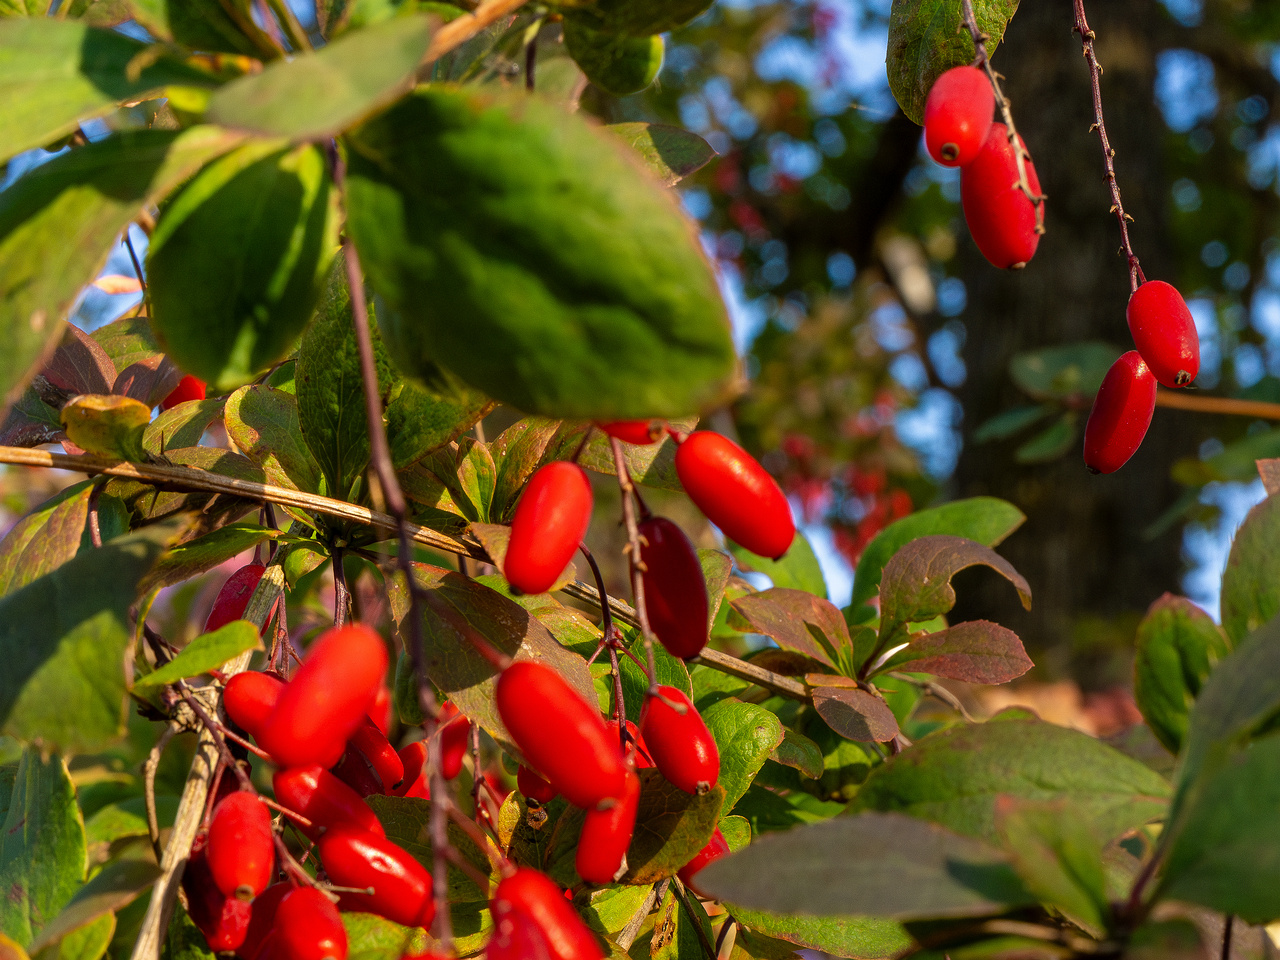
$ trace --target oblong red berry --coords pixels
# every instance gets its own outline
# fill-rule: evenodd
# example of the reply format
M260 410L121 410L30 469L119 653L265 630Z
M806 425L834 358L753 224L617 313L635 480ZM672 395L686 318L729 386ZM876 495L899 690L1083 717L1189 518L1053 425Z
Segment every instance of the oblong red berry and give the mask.
M348 826L383 836L385 832L377 817L357 792L330 772L317 765L292 768L277 771L273 776L273 789L277 803L311 821L311 826L298 825L300 830L312 840L316 840L328 829L339 826Z
M544 874L530 868L518 868L513 875L500 882L490 903L495 926L514 915L525 918L536 927L552 956L558 960L601 960L604 956L594 936L555 883Z
M701 896L706 896L697 887L695 883L695 875L702 869L711 863L729 854L730 849L720 829L717 827L710 841L683 867L676 874L682 882Z
M1188 386L1198 375L1200 360L1199 340L1193 317L1185 301L1176 288L1165 281L1146 281L1132 294L1126 310L1127 322L1136 347L1158 382L1168 387L1176 388Z
M1034 204L1018 185L1017 159L1003 123L992 124L982 151L961 172L961 199L965 219L976 245L989 262L1002 269L1021 269L1032 258L1038 246L1040 234L1037 230L1037 207L1043 208L1043 201ZM1037 197L1042 193L1032 160L1025 158L1028 187Z
M166 411L181 403L193 400L202 400L206 398L207 385L201 380L192 375L185 375L176 386L161 402L161 409Z
M612 805L587 811L577 849L575 863L579 876L589 883L600 885L612 883L627 867L625 856L633 835L641 792L639 777L632 771L627 769L623 792Z
M627 758L630 764L637 770L647 769L655 767L650 756L646 745L637 725L630 720L626 720L625 724L630 737L630 742L627 748Z
M212 876L207 859L207 834L199 834L193 844L190 855L182 876L181 887L186 896L187 910L192 921L202 933L213 951L222 952L237 950L245 942L252 920L253 904L223 894L218 888Z
M466 716L461 714L456 705L446 701L442 706L440 716L441 768L442 776L447 780L452 780L460 773L465 757L470 746L471 726Z
M260 745L283 767L317 765L331 767L340 759L350 736L364 720L387 671L388 657L385 645L377 633L364 626L356 624L328 630L313 643L304 662L283 691L258 740Z
M712 431L702 431L691 434L679 447L675 456L675 465L681 484L696 506L732 540L754 553L777 560L789 549L795 534L795 526L786 497L779 486L757 461L730 439Z
M603 432L624 442L636 445L649 445L657 441L665 431L665 427L660 420L640 420L638 421L619 421L596 424Z
M266 889L270 882L275 862L275 853L270 811L257 795L248 791L239 791L229 795L218 803L213 812L208 833L207 857L212 876L219 890L227 896L249 901Z
M926 148L933 159L943 165L952 167L963 166L973 161L982 149L992 125L995 99L990 81L982 70L971 66L957 66L946 71L938 77L930 91L924 109L923 120Z
M425 741L414 741L400 750L399 755L403 763L405 774L402 783L394 791L394 795L430 799L429 777L427 767L428 751Z
M245 671L231 677L224 688L222 706L228 717L253 738L258 739L285 686L284 682L273 676L259 671Z
M709 603L704 573L695 548L679 526L666 518L652 516L639 523L638 530L641 537L641 558L645 566L642 578L649 623L655 635L672 656L685 659L699 655L709 638Z
M231 622L242 618L249 602L265 570L263 564L251 563L235 571L225 582L218 594L205 624L205 632L212 632Z
M382 783L382 793L390 793L402 780L404 776L403 763L396 751L385 735L367 715L364 721L352 735L348 743L349 748L354 747L362 753Z
M279 882L271 885L256 898L251 905L252 913L247 933L237 952L241 960L257 960L273 928L276 911L280 902L294 887L290 882Z
M522 764L519 767L517 775L517 788L527 801L532 801L542 805L549 803L559 794L553 785L530 768Z
M501 719L518 747L532 766L574 805L587 809L594 808L600 801L620 796L624 785L625 767L618 739L608 731L596 705L587 703L556 671L541 663L527 660L513 662L500 676L496 686L496 701Z
M384 683L379 689L368 715L382 733L389 736L393 713L393 695L389 687Z
M406 926L429 926L434 918L434 906L431 896L431 874L416 860L399 846L375 834L346 827L336 827L323 834L318 843L320 859L329 878L335 885L360 889L372 888L373 893L343 893L343 902L353 909L377 914Z
M1149 427L1154 412L1157 388L1156 379L1137 350L1124 353L1110 368L1095 398L1085 430L1084 441L1084 459L1087 467L1094 473L1113 473L1125 464L1138 449Z
M338 909L323 892L313 887L298 887L283 897L278 906L275 919L275 931L285 952L291 960L346 960L348 952L348 939Z
M659 686L659 695L646 698L640 721L640 730L655 765L669 782L688 793L704 793L718 782L719 755L716 743L698 712L685 694L676 687Z
M591 518L593 500L590 483L584 470L576 464L557 460L538 469L530 479L517 504L512 523L509 543L503 565L503 572L512 587L525 594L540 594L549 590L568 564L586 532Z
M559 960L551 951L540 930L528 916L507 909L500 918L495 914L494 930L484 953L485 960Z
M374 770L372 764L362 752L349 741L346 749L338 763L329 770L334 776L363 798L384 793L383 783Z

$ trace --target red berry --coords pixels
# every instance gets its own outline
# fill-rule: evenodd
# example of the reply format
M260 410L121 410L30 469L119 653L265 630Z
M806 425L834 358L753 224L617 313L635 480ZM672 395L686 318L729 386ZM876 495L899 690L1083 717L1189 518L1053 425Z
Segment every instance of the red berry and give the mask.
M387 671L388 659L385 644L375 632L360 624L329 629L315 641L302 665L282 693L258 740L260 745L283 767L318 765L332 767L341 757L347 741L364 720Z
M205 624L205 632L212 632L231 622L242 618L250 600L265 570L264 565L253 563L240 568L227 579L216 598Z
M252 915L244 942L236 951L241 960L257 960L273 928L275 915L279 903L294 887L290 882L280 882L271 885L256 898L251 905Z
M1128 324L1136 347L1158 382L1170 388L1186 387L1198 376L1200 359L1198 336L1193 318L1183 298L1176 288L1164 281L1147 281L1132 294L1126 312Z
M501 673L496 688L496 701L502 721L529 763L574 805L587 809L594 808L600 801L620 796L624 785L625 768L618 739L610 734L595 704L589 704L553 669L535 661L516 661Z
M228 680L223 693L222 706L228 717L249 735L258 739L285 686L284 682L266 673L254 671L246 671L233 676Z
M203 381L191 375L187 375L182 378L174 389L162 400L160 405L162 410L167 410L181 403L193 400L203 400L206 396L207 386Z
M527 800L543 805L550 803L558 794L556 788L534 771L524 765L520 765L517 774L517 787L519 791Z
M626 720L625 724L631 740L627 750L628 761L638 770L654 768L654 764L649 756L648 749L637 725L630 720Z
M313 887L297 887L280 901L276 914L275 930L285 953L292 960L346 960L348 949L347 935L337 908L324 893Z
M382 788L381 792L389 794L403 780L404 770L403 763L395 749L375 723L366 716L365 720L354 732L348 744L349 749L354 747L366 758L381 782Z
M239 949L245 940L251 924L253 905L235 897L228 897L219 890L213 878L207 859L207 835L199 834L192 846L191 853L183 873L181 886L186 896L188 913L192 921L203 933L211 950L215 952L225 952Z
M627 868L625 856L633 835L640 796L640 780L634 772L627 770L623 794L611 806L587 811L577 849L575 864L579 876L589 883L601 885L610 883Z
M682 882L700 895L704 895L696 886L694 880L696 873L711 863L729 854L730 849L721 831L718 827L709 842L683 867L678 871L677 875Z
M207 854L210 869L216 886L227 896L250 901L269 886L275 862L275 852L270 811L257 795L247 790L230 794L216 805L210 824Z
M659 440L665 431L665 427L660 421L652 420L643 420L639 421L619 421L596 424L603 432L624 442L636 445L649 445Z
M708 597L704 574L695 548L679 526L666 518L650 517L640 523L638 529L642 539L641 558L646 568L642 576L649 622L654 633L672 656L687 659L698 655L709 640Z
M434 918L434 906L431 896L431 877L428 871L401 847L376 834L341 826L328 831L318 840L320 859L330 880L337 886L374 889L372 894L346 893L342 901L353 909L377 914L405 926L429 926Z
M383 785L368 758L356 747L349 742L339 762L329 769L336 778L363 798L384 793Z
M404 780L394 792L398 796L418 797L426 799L430 799L429 777L427 767L428 752L425 741L414 741L398 751L405 770Z
M604 955L590 930L565 898L560 888L544 874L528 868L518 868L514 874L500 882L491 901L491 908L496 928L511 918L523 918L535 927L555 960L602 960ZM521 921L515 920L517 928ZM508 957L516 954L501 954Z
M961 171L961 195L963 212L972 236L979 249L992 264L1001 268L1020 269L1033 257L1041 237L1037 230L1037 209L1044 203L1034 204L1019 187L1016 155L1008 139L1006 125L997 122L992 124L985 144L978 157ZM1040 184L1031 159L1025 158L1028 185L1033 194L1040 196Z
M327 829L340 826L352 827L382 836L385 832L372 809L366 804L358 793L331 773L318 765L276 771L272 779L276 802L311 821L311 827L298 825L304 834L315 841Z
M533 474L518 502L513 519L509 543L502 571L514 589L524 594L539 594L549 591L568 564L586 532L591 518L593 500L590 483L584 470L576 464L565 461L556 461L545 465Z
M470 746L471 726L469 721L452 702L445 702L442 706L439 722L440 726L442 775L447 780L453 780L462 769L463 762Z
M689 793L704 793L716 784L719 771L719 757L717 745L699 714L685 694L673 686L660 686L658 696L647 698L641 715L640 730L656 767L672 784Z
M393 714L393 693L385 683L380 686L372 707L369 712L369 716L382 733L389 736Z
M1125 353L1110 367L1095 398L1085 430L1084 455L1086 465L1093 473L1113 473L1125 464L1138 449L1152 420L1156 397L1156 379L1137 350Z
M759 463L733 441L715 432L702 431L690 435L675 453L675 464L678 476L686 492L698 508L732 540L754 553L777 560L789 549L796 532L786 495Z
M484 955L485 960L559 960L552 953L540 930L530 918L522 914L508 910L498 919L495 913L494 929Z
M990 131L995 103L993 88L984 72L973 66L958 66L945 71L933 84L925 104L923 122L926 147L934 160L946 166L955 167L967 165L977 157Z

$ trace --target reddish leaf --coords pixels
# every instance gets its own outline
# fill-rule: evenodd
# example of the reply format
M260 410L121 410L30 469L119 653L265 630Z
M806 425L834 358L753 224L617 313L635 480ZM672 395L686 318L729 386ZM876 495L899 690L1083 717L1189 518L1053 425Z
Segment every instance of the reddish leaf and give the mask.
M775 588L731 601L731 606L745 626L729 621L735 629L763 634L771 638L781 647L804 655L837 670L840 652L849 650L851 646L848 628L839 609L829 602L800 590Z
M908 647L890 661L887 669L933 674L945 678L984 684L996 684L1008 682L1026 673L1033 665L1017 635L1005 627L986 621L972 621L961 623L939 632L913 639Z
M864 690L841 687L819 687L813 691L813 702L818 713L834 731L847 739L862 742L886 742L892 740L899 732L896 719L884 701Z
M1031 609L1031 590L1029 584L1006 560L984 545L961 537L934 535L919 538L902 547L885 566L880 587L882 623L919 622L944 614L955 606L956 596L950 582L955 574L971 566L986 565L1014 584L1025 609Z
M156 406L174 390L183 377L183 372L166 356L154 356L131 364L121 371L114 381L111 392L138 400L152 407Z
M1270 496L1280 491L1280 458L1262 459L1256 461L1256 466L1266 491Z
M73 395L82 394L108 394L116 378L116 368L109 356L98 343L73 325L67 325L62 341L42 373L49 382Z

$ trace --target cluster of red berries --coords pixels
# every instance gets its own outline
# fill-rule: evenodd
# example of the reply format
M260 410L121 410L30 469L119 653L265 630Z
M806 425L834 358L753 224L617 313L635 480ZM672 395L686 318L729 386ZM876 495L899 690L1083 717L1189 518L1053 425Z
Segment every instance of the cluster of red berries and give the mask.
M1012 135L1004 123L994 121L995 94L986 74L975 66L960 66L946 71L935 81L926 101L923 118L926 148L934 160L946 166L961 168L961 201L966 222L977 247L992 264L1001 268L1022 269L1035 253L1043 230L1043 197L1036 171L1021 137ZM1019 151L1026 175L1025 184L1019 170Z
M1125 315L1136 349L1123 354L1108 371L1095 398L1085 431L1084 452L1085 464L1092 473L1112 473L1125 464L1138 449L1148 429L1154 413L1158 383L1171 388L1188 387L1199 372L1199 342L1194 320L1180 292L1164 281L1146 281L1131 295Z

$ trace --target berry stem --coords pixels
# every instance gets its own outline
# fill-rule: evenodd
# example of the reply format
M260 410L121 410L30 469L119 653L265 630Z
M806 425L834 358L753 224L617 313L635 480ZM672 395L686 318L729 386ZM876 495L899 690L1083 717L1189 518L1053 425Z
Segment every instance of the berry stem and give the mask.
M343 560L344 552L341 547L336 547L332 552L333 575L335 592L334 603L334 627L343 627L348 617L350 592L347 584Z
M676 877L673 881L673 890L696 933L705 956L709 960L717 960L717 953L701 923L701 918L695 913L689 900L688 894L681 880Z
M1029 156L1021 144L1013 118L1010 100L1004 95L997 75L990 63L986 43L989 37L978 25L971 0L961 0L963 24L970 34L975 48L974 65L984 70L991 85L1007 131L1007 137L1013 149L1019 177L1017 185L1035 207L1036 215L1036 234L1044 234L1044 193L1032 193L1025 163Z
M1159 387L1156 398L1156 406L1207 413L1245 416L1264 419L1280 420L1280 403L1246 400L1223 397L1203 396L1181 390L1171 390Z
M634 601L636 621L641 630L646 650L648 668L647 672L651 693L656 689L656 668L654 652L654 636L648 619L643 580L644 564L640 557L641 543L636 512L635 488L626 465L621 443L616 437L609 437L621 494L623 516L628 542L624 550L628 561ZM608 603L602 592L600 596L602 603Z
M1083 0L1073 0L1075 17L1074 31L1080 35L1083 49L1083 55L1089 65L1094 113L1094 122L1091 129L1098 132L1103 152L1107 183L1112 201L1111 212L1116 215L1119 225L1122 243L1122 251L1127 259L1130 277L1131 291L1136 291L1141 282L1146 282L1138 258L1133 250L1127 225L1134 219L1125 212L1116 177L1114 163L1115 152L1110 143L1104 120L1100 86L1100 80L1103 70L1098 61L1094 45L1096 34L1088 25Z

